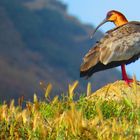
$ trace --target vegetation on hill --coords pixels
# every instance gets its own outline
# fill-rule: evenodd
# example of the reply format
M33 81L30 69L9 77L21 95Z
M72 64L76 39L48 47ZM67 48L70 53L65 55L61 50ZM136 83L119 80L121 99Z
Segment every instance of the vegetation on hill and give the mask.
M19 99L19 106L15 107L14 105L14 101L11 101L10 106L5 103L0 106L0 139L29 139L52 140L60 140L64 139L69 140L94 140L98 139L103 140L108 140L112 139L117 140L123 139L128 140L138 140L140 136L140 88L139 83L134 82L129 86L123 81L118 81L114 83L107 85L96 92L92 94L91 89L91 84L89 83L87 87L87 91L85 95L80 97L78 101L74 101L75 94L77 94L75 90L78 85L77 81L68 87L68 92L67 96L62 95L61 100L56 95L51 101L49 97L52 91L52 85L50 84L44 87L45 93L45 99L40 101L36 95L34 95L34 103L26 102L26 106L23 110L21 104L24 102L22 98Z

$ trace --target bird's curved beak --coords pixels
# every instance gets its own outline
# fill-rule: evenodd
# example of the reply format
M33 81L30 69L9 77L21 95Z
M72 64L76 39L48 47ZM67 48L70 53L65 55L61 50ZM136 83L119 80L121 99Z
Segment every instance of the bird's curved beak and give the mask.
M91 40L92 39L94 35L98 28L107 22L108 22L107 18L106 18L96 27L91 36Z

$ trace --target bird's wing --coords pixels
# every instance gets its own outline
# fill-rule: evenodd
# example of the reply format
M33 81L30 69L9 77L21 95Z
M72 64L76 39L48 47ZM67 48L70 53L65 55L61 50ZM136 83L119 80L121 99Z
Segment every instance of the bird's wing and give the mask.
M82 65L81 65L80 69L81 73L90 69L99 64L107 65L107 64L112 62L113 61L117 61L126 60L129 58L133 57L133 55L138 54L139 51L140 53L140 22L128 22L128 23L119 27L113 29L107 32L105 36L94 46L90 49L88 53L84 56ZM112 68L114 66L113 64Z
M128 22L128 23L122 26L121 26L109 31L100 41L100 46L97 47L100 47L100 59L99 57L100 62L106 65L114 61L118 61L127 60L134 56L135 55L139 53L140 53L140 22Z

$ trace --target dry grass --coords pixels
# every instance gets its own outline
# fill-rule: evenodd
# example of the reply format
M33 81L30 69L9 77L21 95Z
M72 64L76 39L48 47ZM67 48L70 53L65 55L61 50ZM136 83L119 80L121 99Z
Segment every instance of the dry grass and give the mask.
M22 140L26 139L41 140L92 140L96 139L103 140L111 140L109 139L118 140L132 140L136 140L140 139L140 87L136 81L129 86L122 81L118 81L114 83L108 85L100 89L92 94L90 82L87 87L86 95L85 97L81 96L79 100L75 102L73 99L75 94L74 92L78 84L78 80L71 85L68 86L68 96L62 96L61 100L57 96L51 101L49 97L52 87L51 83L45 87L44 86L45 94L44 101L39 101L37 96L35 94L33 103L27 101L26 106L23 110L21 106L23 99L19 99L19 106L15 106L13 101L8 105L4 103L0 107L0 139L18 139Z

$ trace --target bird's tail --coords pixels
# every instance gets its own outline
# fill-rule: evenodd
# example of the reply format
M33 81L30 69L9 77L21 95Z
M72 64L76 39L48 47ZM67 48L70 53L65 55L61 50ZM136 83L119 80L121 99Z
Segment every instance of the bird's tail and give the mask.
M100 52L99 49L101 49L97 46L93 48L85 55L84 59L83 57L83 62L80 68L80 77L87 77L87 78L91 76L94 72L94 67L97 66L95 65L99 63Z

